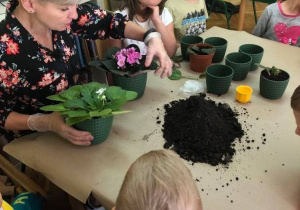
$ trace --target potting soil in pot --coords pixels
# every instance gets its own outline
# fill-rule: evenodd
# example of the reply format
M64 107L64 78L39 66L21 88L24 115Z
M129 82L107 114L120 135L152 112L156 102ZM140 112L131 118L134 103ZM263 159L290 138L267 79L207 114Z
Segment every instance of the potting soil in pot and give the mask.
M214 166L220 164L226 165L231 162L235 151L233 143L236 139L240 139L244 134L241 125L236 118L238 114L231 109L228 104L217 103L209 99L207 99L205 94L201 94L196 96L192 96L185 100L173 101L171 103L164 106L165 110L164 122L162 132L166 141L164 148L168 149L170 148L174 150L183 158L189 161L207 163Z

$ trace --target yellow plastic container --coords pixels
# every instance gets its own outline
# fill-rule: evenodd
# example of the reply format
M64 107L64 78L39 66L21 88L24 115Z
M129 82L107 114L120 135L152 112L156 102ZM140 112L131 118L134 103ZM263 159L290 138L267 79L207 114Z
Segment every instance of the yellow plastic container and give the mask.
M251 96L253 91L251 87L249 86L243 85L236 87L236 100L241 103L247 103L251 100Z

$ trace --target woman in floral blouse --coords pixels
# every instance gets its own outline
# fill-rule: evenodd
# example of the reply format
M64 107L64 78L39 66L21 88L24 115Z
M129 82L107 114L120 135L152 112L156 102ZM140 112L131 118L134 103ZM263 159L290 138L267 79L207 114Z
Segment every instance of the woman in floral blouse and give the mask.
M84 38L91 39L121 38L126 37L142 41L145 33L144 29L127 20L120 14L109 14L95 6L90 7L78 5L78 0L10 0L7 5L7 12L6 19L0 23L0 133L9 141L35 131L53 131L75 144L88 146L93 138L89 132L77 130L65 124L64 120L56 113L48 114L35 114L41 112L39 108L52 103L46 97L57 93L75 84L79 68L79 64L76 54L76 47L73 40L74 34ZM163 77L167 74L171 75L171 68L172 64L164 49L161 39L154 36L149 42L149 51L146 64L150 64L153 56L158 56L160 63L160 67L156 72Z

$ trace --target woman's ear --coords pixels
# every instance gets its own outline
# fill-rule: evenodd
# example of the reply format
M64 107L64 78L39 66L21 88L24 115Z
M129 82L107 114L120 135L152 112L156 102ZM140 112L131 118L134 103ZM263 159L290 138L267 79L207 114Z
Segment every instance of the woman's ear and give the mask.
M114 207L110 210L115 210L115 207Z
M34 5L32 1L33 0L20 0L20 2L25 10L29 12L29 13L33 13L35 12Z

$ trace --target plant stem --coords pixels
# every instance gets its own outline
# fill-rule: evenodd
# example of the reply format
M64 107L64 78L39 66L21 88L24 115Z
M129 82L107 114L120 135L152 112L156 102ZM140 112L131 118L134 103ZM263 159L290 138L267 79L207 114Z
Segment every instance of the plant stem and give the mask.
M198 78L191 77L187 76L182 76L182 78L194 80L198 80Z

